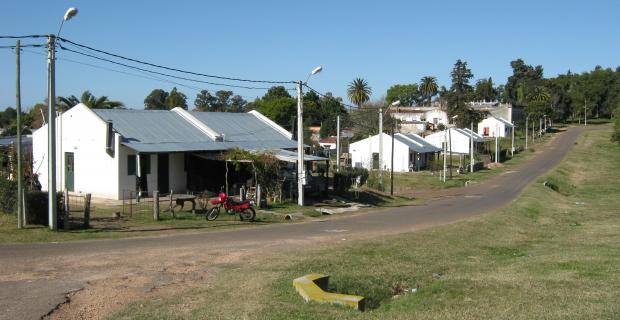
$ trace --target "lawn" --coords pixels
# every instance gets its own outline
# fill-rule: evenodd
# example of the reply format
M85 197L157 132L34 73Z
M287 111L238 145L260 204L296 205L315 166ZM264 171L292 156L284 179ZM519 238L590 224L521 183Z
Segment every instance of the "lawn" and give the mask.
M610 130L588 132L583 135L560 166L526 189L518 199L498 212L452 224L431 228L418 232L349 244L340 244L316 249L278 254L242 264L216 266L217 278L208 288L191 290L167 299L137 302L113 315L111 319L135 318L142 319L539 319L618 319L620 315L620 206L620 146L609 142ZM304 302L291 286L292 279L312 272L325 273L331 275L331 286L334 291L363 295L367 298L368 311L361 312L333 306Z

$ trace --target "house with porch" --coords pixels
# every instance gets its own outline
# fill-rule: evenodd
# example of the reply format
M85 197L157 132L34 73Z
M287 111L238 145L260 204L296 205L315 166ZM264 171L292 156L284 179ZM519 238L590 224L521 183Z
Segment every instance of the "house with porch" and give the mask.
M450 153L455 154L466 155L470 153L470 145L472 138L474 145L474 151L480 149L484 142L484 138L480 135L466 128L450 128L445 130L433 133L423 138L432 145L441 149L445 146Z
M80 103L57 117L56 156L57 189L90 193L95 197L111 199L122 199L127 196L126 191L153 191L181 193L188 191L217 190L225 183L226 161L222 161L225 151L235 148L247 150L271 150L285 161L290 158L282 155L285 150L296 150L297 144L290 133L257 111L244 113L202 112L189 112L180 108L169 110L91 109ZM38 173L43 190L48 189L48 129L46 125L33 133L33 170ZM307 157L309 161L324 160Z
M489 116L483 120L478 124L478 134L484 137L509 137L514 129L514 125L508 121L500 117Z

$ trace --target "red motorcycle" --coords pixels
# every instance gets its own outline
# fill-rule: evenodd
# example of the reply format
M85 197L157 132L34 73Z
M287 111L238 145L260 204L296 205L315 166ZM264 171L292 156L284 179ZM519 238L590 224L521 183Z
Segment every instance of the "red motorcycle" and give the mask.
M220 191L217 198L210 201L211 204L214 205L207 213L206 218L208 221L212 221L216 219L219 215L221 209L224 208L225 212L230 215L234 215L239 214L240 219L243 221L254 221L256 215L255 211L252 206L254 201L247 200L240 202L235 201L232 197L228 197L224 191Z

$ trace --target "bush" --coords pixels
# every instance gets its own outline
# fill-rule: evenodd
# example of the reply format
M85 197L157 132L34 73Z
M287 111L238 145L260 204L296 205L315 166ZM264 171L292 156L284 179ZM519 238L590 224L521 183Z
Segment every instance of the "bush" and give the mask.
M614 114L614 131L612 134L612 141L619 142L620 142L620 106L619 106L615 109Z
M40 191L30 191L26 193L27 224L49 225L48 202L48 193ZM62 225L62 220L64 209L63 201L64 197L62 193L57 193L57 199L58 225Z
M369 174L368 170L363 168L345 168L340 171L334 174L334 187L335 191L341 192L349 190L353 185L355 181L359 178L359 187L365 184L368 178Z
M16 203L17 191L17 182L9 180L4 178L0 178L0 210L4 213L11 214L16 212L16 207L17 201Z

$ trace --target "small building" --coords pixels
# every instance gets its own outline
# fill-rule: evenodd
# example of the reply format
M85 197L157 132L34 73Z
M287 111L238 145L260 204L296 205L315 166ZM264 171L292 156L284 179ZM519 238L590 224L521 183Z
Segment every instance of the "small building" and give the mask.
M394 172L407 172L425 169L435 153L442 150L431 145L421 137L415 134L403 134L399 133L394 135ZM383 163L379 164L379 134L350 144L350 150L353 166L368 169L376 169L391 170L392 142L392 138L390 135L383 133Z
M448 123L448 117L446 111L437 106L429 106L425 107L419 106L414 107L398 107L390 108L389 111L390 115L395 119L400 120L400 133L412 133L417 134L426 131L427 129L436 130L440 124L445 125Z
M328 150L336 150L337 141L337 137L333 136L328 137L324 138L323 138L319 140L319 145L325 149Z
M222 160L222 154L233 148L248 150L296 150L297 142L292 139L292 134L256 111L245 113L203 112L189 112L178 107L172 110L91 109L81 103L57 117L56 162L57 189L89 193L95 197L111 199L121 199L127 197L126 191L155 191L181 193L188 191L217 190L225 183L226 162ZM33 167L38 174L43 190L48 189L48 141L47 124L33 133Z
M514 125L508 121L500 117L489 116L478 124L478 134L484 137L504 137L511 136Z
M441 131L428 135L424 139L432 145L438 148L443 149L445 142L449 151L454 154L470 154L470 139L473 138L475 151L484 142L484 138L480 135L466 128L449 128L449 129Z

